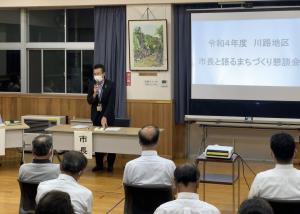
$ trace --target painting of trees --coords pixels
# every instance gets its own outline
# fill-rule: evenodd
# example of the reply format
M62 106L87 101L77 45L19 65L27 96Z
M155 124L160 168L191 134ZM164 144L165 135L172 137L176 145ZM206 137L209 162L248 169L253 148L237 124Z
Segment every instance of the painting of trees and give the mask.
M130 56L133 67L137 68L153 70L161 68L166 66L167 62L166 29L166 21L162 22L162 21L157 22L149 21L140 21L140 24L136 24L130 28L132 33L131 37L131 51Z

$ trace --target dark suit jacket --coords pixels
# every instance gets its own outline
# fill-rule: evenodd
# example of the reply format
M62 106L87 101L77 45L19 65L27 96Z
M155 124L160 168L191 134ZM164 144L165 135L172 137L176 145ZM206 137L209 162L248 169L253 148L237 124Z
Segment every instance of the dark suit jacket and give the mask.
M91 106L91 119L93 123L93 125L98 126L102 125L101 124L101 119L104 115L107 119L108 126L112 126L114 125L115 115L114 113L115 109L115 104L116 92L114 83L112 81L105 79L104 82L101 101L102 107L102 111L100 112L97 111L97 106L99 102L98 94L94 99L93 96L94 90L94 86L95 82L91 81L89 85L87 99L88 102Z

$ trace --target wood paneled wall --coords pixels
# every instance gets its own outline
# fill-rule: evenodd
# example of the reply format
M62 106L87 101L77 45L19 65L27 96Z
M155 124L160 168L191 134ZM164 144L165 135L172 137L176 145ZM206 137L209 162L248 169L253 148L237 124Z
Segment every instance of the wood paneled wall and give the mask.
M185 124L174 124L173 133L173 157L176 158L186 158L187 156L187 143L186 134L186 129Z
M0 93L0 113L5 120L13 119L16 120L20 120L21 116L29 114L44 115L65 115L71 118L75 117L80 118L90 118L90 107L86 101L86 96L80 95L76 96L74 95L55 95L33 94L11 93ZM180 157L184 157L185 155L184 126L180 126L174 124L173 109L173 101L140 100L127 100L127 108L128 116L131 120L131 127L140 127L147 124L154 124L164 129L160 137L159 150L160 154L169 158Z
M172 101L157 101L135 100L128 100L127 109L128 115L131 120L131 126L136 127L140 127L148 124L152 124L156 125L160 128L162 128L165 130L161 133L160 140L158 149L161 154L170 157L174 157L173 150L173 126L174 122L173 115Z
M8 94L0 94L0 111L4 119L19 119L23 115L29 114L46 115L65 115L70 118L74 117L89 118L90 116L90 108L86 101L86 96L58 95L52 95L30 94Z

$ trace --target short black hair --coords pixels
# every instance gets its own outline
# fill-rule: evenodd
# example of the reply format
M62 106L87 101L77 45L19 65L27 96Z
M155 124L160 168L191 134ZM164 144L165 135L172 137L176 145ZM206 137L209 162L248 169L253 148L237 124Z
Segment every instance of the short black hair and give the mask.
M93 66L93 70L98 69L102 69L103 74L106 70L105 71L105 66L102 64L96 64Z
M293 158L295 150L295 143L294 139L290 134L284 133L277 133L272 136L270 142L271 140L270 144L271 150L272 150L277 161L283 163L289 163Z
M176 168L174 172L174 176L176 183L181 183L185 185L186 186L188 186L189 183L192 183L199 182L200 176L200 172L197 167L193 164L189 163L187 163L177 167Z
M157 144L158 140L159 140L159 136L160 132L158 127L154 125L146 125L140 129L138 133L139 139L140 144L145 146L149 146ZM143 133L145 128L146 129L149 128L153 129L153 133L148 136L147 136Z
M63 156L63 159L61 163L61 170L68 173L72 174L76 174L85 169L87 165L87 159L81 152L77 151L68 151L70 152L66 152Z
M273 214L273 210L269 203L265 200L261 198L255 197L254 198L245 200L240 206L239 209L238 214Z
M37 156L45 156L49 154L49 152L53 145L52 141L52 137L48 135L40 135L36 137L35 137L33 141L32 142L32 152Z
M54 190L47 193L42 197L37 205L35 214L74 214L74 210L72 205L71 203L71 199L69 194L65 192Z

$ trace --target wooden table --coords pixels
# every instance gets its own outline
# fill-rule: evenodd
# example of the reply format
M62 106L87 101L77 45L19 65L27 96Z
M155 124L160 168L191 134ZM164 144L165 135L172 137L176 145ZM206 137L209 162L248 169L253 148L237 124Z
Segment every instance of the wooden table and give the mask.
M141 148L139 144L138 132L141 128L124 127L120 127L120 130L116 131L98 131L94 129L97 127L91 126L87 128L79 129L74 128L70 125L61 125L57 126L54 126L46 129L46 131L52 133L53 141L53 148L56 150L65 150L69 151L74 149L74 131L92 131L93 137L93 152L113 153L122 154L128 154L141 155Z

